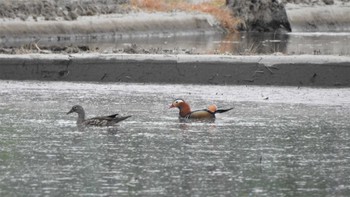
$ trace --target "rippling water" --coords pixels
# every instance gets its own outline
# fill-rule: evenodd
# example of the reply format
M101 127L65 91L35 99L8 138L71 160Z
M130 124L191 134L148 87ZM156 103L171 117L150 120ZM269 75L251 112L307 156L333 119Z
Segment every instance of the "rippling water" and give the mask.
M31 82L0 81L0 170L0 196L36 196L40 195L57 196L128 196L132 195L149 196L340 196L347 196L350 191L350 133L350 88L330 89L284 87L172 85L157 85L105 83ZM234 107L233 111L218 115L215 123L179 123L176 110L167 109L172 100L179 97L189 101L194 109L202 109L213 102L222 107ZM123 115L133 115L133 117L121 123L116 127L104 128L88 128L80 132L75 125L76 114L65 115L74 104L80 104L85 108L88 117L111 114L117 112Z

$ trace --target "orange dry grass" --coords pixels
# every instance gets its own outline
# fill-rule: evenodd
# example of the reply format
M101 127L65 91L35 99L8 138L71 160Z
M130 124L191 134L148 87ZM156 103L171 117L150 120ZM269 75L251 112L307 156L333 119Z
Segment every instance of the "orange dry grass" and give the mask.
M242 22L238 19L234 18L229 10L225 8L225 0L211 0L213 1L197 4L191 4L183 0L131 0L132 5L135 7L151 11L171 11L175 10L188 11L197 11L210 14L214 16L221 24L225 28L232 32L235 32L237 28L235 27Z
M169 8L166 3L162 0L132 0L131 2L133 6L148 10L155 11L168 11L169 9Z

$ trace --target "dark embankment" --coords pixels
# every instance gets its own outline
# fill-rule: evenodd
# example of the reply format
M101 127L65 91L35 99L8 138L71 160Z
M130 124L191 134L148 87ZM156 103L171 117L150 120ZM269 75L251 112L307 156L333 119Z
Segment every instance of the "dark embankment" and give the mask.
M350 32L350 5L349 0L282 0L277 1L275 0L266 0L262 1L252 0L226 0L228 7L232 10L235 17L239 18L243 21L241 29L249 31L286 32L284 31L299 32Z
M90 54L81 54L79 55L21 55L9 56L4 55L0 56L0 79L7 80L50 80L73 81L118 82L157 83L176 83L199 84L275 85L308 86L350 86L350 57L327 56L323 57L319 56L246 56L174 55L128 55L122 54L112 55Z

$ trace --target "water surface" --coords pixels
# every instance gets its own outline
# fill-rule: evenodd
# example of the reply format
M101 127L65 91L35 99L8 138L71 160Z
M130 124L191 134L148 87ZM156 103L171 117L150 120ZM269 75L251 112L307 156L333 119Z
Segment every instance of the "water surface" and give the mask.
M330 89L285 87L232 86L171 85L158 84L84 83L20 81L0 81L0 170L0 196L70 196L74 195L85 196L226 196L347 196L350 191L349 179L350 175L350 124L348 120L350 113L350 88ZM203 108L215 102L219 107L234 107L233 111L218 115L215 123L180 123L177 118L177 110L168 108L172 100L179 97L186 99L195 110ZM117 113L134 116L115 127L103 128L88 128L80 132L75 125L76 114L65 115L74 104L81 104L85 109L88 117Z
M30 43L35 42L43 49L50 48L48 49L57 50L63 46L88 46L91 51L105 53L120 53L124 52L131 53L139 53L182 54L186 53L195 54L225 54L244 55L267 54L273 54L280 53L292 55L306 54L321 55L350 55L350 33L290 33L286 34L253 32L249 33L223 34L170 34L166 32L162 34L143 36L133 36L131 35L127 37L98 35L99 36L81 36L73 35L64 37L58 36L34 38L0 40L0 45L5 48L16 47L16 48L26 46Z

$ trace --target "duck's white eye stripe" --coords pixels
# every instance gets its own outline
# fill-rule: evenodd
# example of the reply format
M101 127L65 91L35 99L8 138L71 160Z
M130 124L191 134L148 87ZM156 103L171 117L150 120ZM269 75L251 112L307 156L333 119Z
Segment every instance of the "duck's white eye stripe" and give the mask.
M185 101L178 99L174 101L176 102L174 103L180 103Z

